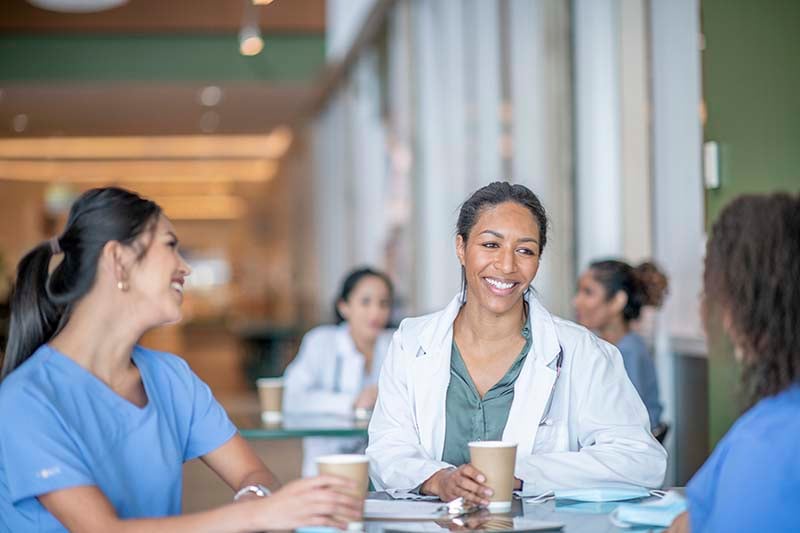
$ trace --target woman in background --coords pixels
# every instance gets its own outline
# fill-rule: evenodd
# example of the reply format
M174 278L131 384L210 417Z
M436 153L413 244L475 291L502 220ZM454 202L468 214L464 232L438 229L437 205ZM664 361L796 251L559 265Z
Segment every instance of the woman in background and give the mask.
M191 271L179 253L176 232L157 204L119 188L103 188L86 191L72 206L64 233L33 248L20 262L12 299L10 330L0 378L0 531L29 532L83 531L146 532L237 532L295 528L306 525L329 524L345 528L345 517L359 517L359 503L335 491L351 484L334 476L298 481L280 488L276 479L239 434L209 389L180 357L141 347L137 341L150 329L181 320L184 280ZM237 503L181 517L183 463L198 457L233 489ZM51 274L48 268L54 256L62 258Z
M386 329L391 314L393 287L387 275L371 268L360 268L349 273L342 285L334 307L338 325L325 325L314 328L304 336L298 354L285 373L285 409L289 412L353 416L356 411L368 413L373 409L377 396L378 376L391 339L391 331ZM361 438L346 439L306 438L304 442L303 476L316 475L315 457L337 453L362 453L367 441Z
M605 260L592 263L579 279L577 293L573 301L579 323L592 330L605 340L617 346L622 356L626 372L646 406L653 431L658 434L660 427L662 409L654 361L643 338L631 329L631 322L639 319L643 306L660 307L667 289L667 279L653 263L645 262L636 267L618 260Z
M798 448L800 437L800 283L800 195L775 194L771 196L743 196L730 203L715 222L707 245L704 279L704 319L707 329L721 327L733 343L735 356L741 365L743 389L751 408L737 420L687 486L688 511L677 518L670 529L671 533L687 532L698 533L724 531L749 532L800 532L800 513L796 510L800 497L800 455ZM709 331L710 338L718 338L719 334Z

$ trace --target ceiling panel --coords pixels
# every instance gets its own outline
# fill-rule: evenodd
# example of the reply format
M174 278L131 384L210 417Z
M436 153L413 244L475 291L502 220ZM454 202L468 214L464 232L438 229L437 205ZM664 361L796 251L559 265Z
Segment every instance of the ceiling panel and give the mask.
M296 121L305 109L310 95L309 85L264 83L218 85L223 92L219 103L213 106L205 106L201 101L201 91L208 86L199 84L154 85L146 84L116 83L83 85L39 85L7 86L0 89L0 137L85 136L116 135L165 135L210 133L221 134L255 134L268 133L278 126Z
M66 14L43 10L35 7L23 0L3 0L0 4L0 31L29 32L92 32L117 33L204 32L235 32L240 28L246 0L130 0L126 5L99 13L79 14ZM262 31L323 33L325 26L325 0L274 0L270 5L256 7Z

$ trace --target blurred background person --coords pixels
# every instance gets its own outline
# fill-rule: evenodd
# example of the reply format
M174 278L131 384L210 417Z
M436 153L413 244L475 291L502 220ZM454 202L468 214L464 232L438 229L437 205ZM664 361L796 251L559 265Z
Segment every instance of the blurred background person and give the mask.
M393 286L386 274L368 267L351 271L343 281L335 306L337 325L325 325L314 328L304 336L298 354L285 373L285 405L287 411L318 414L331 414L350 417L368 418L376 402L378 376L391 339L392 331L386 329L392 308ZM337 453L362 453L366 446L365 438L333 439L316 437L303 439L303 476L316 474L315 457Z
M710 337L720 326L733 342L735 357L741 365L742 389L752 407L738 419L687 486L688 512L677 519L669 531L701 533L708 531L800 531L800 518L794 505L800 492L800 457L797 452L800 435L800 297L800 195L777 194L770 196L743 196L726 207L713 227L707 247L704 278L704 319Z
M577 321L617 347L621 353L626 371L648 410L651 427L658 437L665 429L660 426L662 409L654 359L644 339L630 327L640 316L644 306L660 307L667 291L668 279L652 262L644 262L635 268L620 260L603 260L591 263L590 267L579 278L577 292L573 300Z

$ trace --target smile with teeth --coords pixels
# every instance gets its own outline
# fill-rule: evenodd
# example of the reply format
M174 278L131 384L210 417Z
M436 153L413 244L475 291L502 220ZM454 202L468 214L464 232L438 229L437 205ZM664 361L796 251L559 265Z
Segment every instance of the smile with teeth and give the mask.
M173 281L170 286L173 289L177 291L182 294L183 294L183 286L180 282L174 281Z
M488 284L496 288L501 290L505 290L509 289L513 287L518 283L514 282L505 282L492 278L484 278Z

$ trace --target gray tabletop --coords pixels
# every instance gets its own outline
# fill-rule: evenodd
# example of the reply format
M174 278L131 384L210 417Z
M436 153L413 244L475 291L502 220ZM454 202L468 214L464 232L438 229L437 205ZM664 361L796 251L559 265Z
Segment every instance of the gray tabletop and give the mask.
M536 520L563 524L563 528L559 530L565 533L613 533L655 531L663 531L663 528L647 528L623 529L612 524L608 515L619 503L610 502L600 503L558 502L553 501L537 504L524 503L516 498L512 505L511 512L502 514L490 514L486 512L468 517L455 524L452 520L442 520L419 522L395 520L366 520L366 533L416 532L423 531L433 532L450 530L457 531L528 531L524 526L526 520ZM378 499L391 499L388 495L381 493L370 493L369 498Z
M245 415L231 416L232 420L243 437L250 440L275 440L308 437L331 437L335 438L350 437L367 437L367 430L368 420L357 420L353 417L343 417L331 415L285 414L281 423L267 424L262 421L258 412Z

